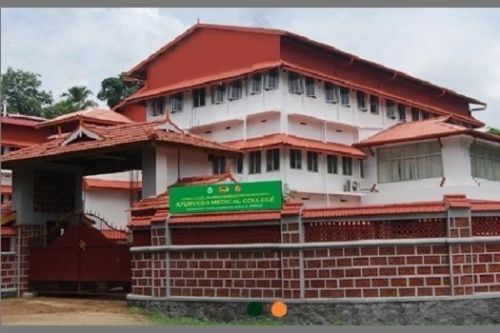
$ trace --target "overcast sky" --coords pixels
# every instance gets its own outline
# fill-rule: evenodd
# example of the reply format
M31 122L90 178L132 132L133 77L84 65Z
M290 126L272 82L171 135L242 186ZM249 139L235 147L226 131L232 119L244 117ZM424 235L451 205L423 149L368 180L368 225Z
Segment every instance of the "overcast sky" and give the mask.
M491 126L500 127L500 9L243 9L101 9L1 9L1 69L3 73L8 66L41 73L43 82L43 88L51 91L56 98L69 87L75 85L86 85L97 95L102 79L126 71L157 49L194 24L199 17L200 22L281 28L329 44L367 59L375 61L483 101L488 104L487 110L474 113L476 117Z

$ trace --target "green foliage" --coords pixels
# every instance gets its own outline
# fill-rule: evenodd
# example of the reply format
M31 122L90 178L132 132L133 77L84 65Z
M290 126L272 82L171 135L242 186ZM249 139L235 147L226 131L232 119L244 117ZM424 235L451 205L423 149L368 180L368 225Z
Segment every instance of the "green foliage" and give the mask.
M69 102L65 100L56 103L45 108L44 107L43 113L43 117L50 119L66 114L76 111L73 105Z
M12 113L18 113L33 116L43 116L43 107L52 103L53 99L51 93L40 90L41 85L40 74L30 72L19 69L13 69L9 67L5 73L0 75L0 97L2 104L6 101L8 102L7 112Z
M492 127L489 127L489 131L488 132L495 135L500 135L500 129Z
M104 79L101 83L101 89L98 94L97 97L99 100L106 101L108 107L112 108L117 105L125 98L136 92L142 85L138 82L134 81L125 81L122 73L116 77L111 77Z
M73 86L60 96L64 98L62 100L54 104L47 107L43 110L43 116L49 119L57 117L66 114L82 110L88 107L92 107L97 106L97 103L89 99L89 96L93 94L89 89L84 86Z

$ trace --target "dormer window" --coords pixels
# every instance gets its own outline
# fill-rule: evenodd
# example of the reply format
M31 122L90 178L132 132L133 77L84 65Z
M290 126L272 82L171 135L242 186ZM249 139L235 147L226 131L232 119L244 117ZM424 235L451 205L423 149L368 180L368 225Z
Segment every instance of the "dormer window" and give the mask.
M360 111L367 111L367 97L365 93L360 91L357 91L356 94L357 104Z
M316 97L315 90L316 92L316 83L314 78L306 77L305 80L305 92L306 96L311 97Z
M371 95L370 98L370 112L373 114L378 114L379 112L379 100L377 96Z
M250 85L250 94L257 94L261 93L262 87L262 75L260 74L255 74L251 76Z
M242 87L241 80L237 80L232 82L231 81L228 92L228 99L231 100L237 100L242 98Z
M198 89L194 89L193 92L193 107L201 107L206 105L206 89L204 88L200 88Z
M219 85L213 86L211 91L212 95L212 104L220 104L224 102L225 85L221 84Z
M303 90L302 82L301 77L298 73L290 72L288 73L289 85L289 92L293 94L302 94Z
M158 116L164 114L165 108L165 97L160 97L153 99L150 103L150 112L151 116Z
M411 111L412 121L416 121L420 120L420 110L417 108L411 108Z
M398 104L398 109L399 121L404 122L406 122L406 106L402 104Z
M338 101L338 87L333 84L329 82L325 82L324 84L325 92L325 98L327 103L337 103Z
M279 73L278 69L275 69L268 71L265 76L264 87L265 90L273 90L278 88L279 80Z
M386 103L386 113L388 118L392 119L396 119L396 104L395 102L391 100L387 100Z
M350 89L346 87L342 87L340 90L340 97L341 105L344 106L349 107L350 105Z
M171 103L172 113L179 112L181 112L183 109L184 102L183 93L181 92L182 93L178 93L171 96Z

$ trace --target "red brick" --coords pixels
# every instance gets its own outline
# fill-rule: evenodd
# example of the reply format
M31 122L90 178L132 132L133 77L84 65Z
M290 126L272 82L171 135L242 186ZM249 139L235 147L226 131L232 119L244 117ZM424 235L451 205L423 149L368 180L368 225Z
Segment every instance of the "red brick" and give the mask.
M359 269L346 269L345 272L346 277L360 277L361 275L361 270Z
M398 257L389 257L388 259L389 265L404 265L405 263L405 257L400 256Z
M306 267L309 268L320 268L321 266L321 260L307 260L306 263Z
M432 273L432 267L430 266L421 266L417 267L417 274L420 275L427 275Z
M348 298L352 297L352 298L356 297L361 297L361 290L359 289L349 289L345 290L345 297Z
M344 297L344 293L343 290L336 290L326 289L324 290L320 290L320 297L323 298L342 298Z
M386 265L387 263L387 258L385 257L371 257L370 260L370 265Z
M377 289L362 289L363 297L379 297L379 290Z
M407 284L407 282L405 278L393 278L389 281L391 282L391 286L397 286L395 287L402 286L406 286Z
M395 253L395 248L390 246L386 246L388 247L379 247L379 254L382 255L394 255Z
M380 289L380 297L396 297L397 295L397 290L393 288L386 288L384 289Z
M369 265L369 259L367 258L353 258L353 265L356 266L365 266Z
M362 276L376 276L378 275L378 271L377 268L363 268L362 271Z
M417 291L417 295L420 296L431 296L433 295L433 291L432 288L418 288Z
M379 268L379 274L385 276L394 276L398 273L397 272L396 268L392 267L385 267L383 268Z
M433 269L433 274L440 275L440 274L444 275L445 274L449 274L449 268L445 266L435 266L431 269Z
M342 288L348 288L353 287L353 280L351 279L341 279L337 282L339 282L339 287Z
M396 250L397 254L402 255L400 254L410 255L415 254L415 247L413 246L398 246Z
M495 279L493 274L488 274L486 275L480 275L479 278L479 282L482 283L491 283L495 282Z
M334 289L338 287L337 280L326 280L326 288L329 288Z
M398 275L415 275L415 267L401 266L403 267L398 267Z
M409 281L409 285L412 286L424 286L424 279L422 278L410 278Z
M389 286L389 279L385 278L376 278L372 279L372 286L375 287L385 287Z
M408 297L415 296L416 292L415 293L415 288L400 288L399 291L399 295L403 297Z
M364 247L366 248L361 248L361 255L377 255L378 253L378 249L375 247Z
M368 279L356 279L355 282L355 287L361 288L364 287L369 287L370 285L370 280Z
M426 285L433 285L431 286L437 285L441 285L441 278L437 277L429 277L427 278L426 279Z
M421 256L410 256L406 258L406 261L408 265L418 265L423 263L423 257Z
M341 259L337 259L337 266L341 267L352 266L352 259L350 258L343 258Z

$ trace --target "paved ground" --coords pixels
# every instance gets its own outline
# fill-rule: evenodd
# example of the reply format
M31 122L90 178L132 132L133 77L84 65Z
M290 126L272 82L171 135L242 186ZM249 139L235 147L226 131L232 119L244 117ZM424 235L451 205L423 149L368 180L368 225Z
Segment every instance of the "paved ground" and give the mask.
M151 321L137 314L129 313L125 300L109 300L86 298L81 299L73 298L38 297L27 299L18 299L14 298L2 299L1 307L2 325L149 325Z

